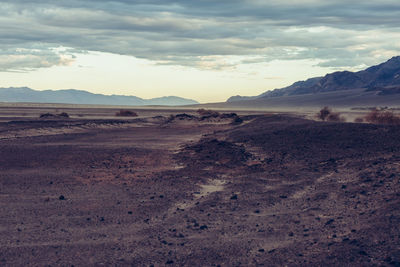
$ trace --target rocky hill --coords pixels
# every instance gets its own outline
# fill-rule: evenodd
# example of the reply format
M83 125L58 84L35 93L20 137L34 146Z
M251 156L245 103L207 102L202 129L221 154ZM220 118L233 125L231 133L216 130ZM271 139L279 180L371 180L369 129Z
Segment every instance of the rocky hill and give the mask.
M302 81L297 82L287 87L265 92L260 95L252 97L247 97L235 96L228 99L227 102L232 102L288 96L293 96L325 93L358 89L363 89L367 92L372 92L373 91L380 95L395 94L400 94L400 56L392 58L386 62L366 69L358 72L351 72L347 71L335 72L322 77L317 77Z

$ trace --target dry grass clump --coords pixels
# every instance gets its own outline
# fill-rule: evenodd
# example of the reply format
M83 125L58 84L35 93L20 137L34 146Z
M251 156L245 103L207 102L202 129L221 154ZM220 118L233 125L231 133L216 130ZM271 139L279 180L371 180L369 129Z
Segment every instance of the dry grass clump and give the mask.
M56 116L62 117L69 118L69 114L65 112L63 112L59 114Z
M392 112L393 111L384 111L375 109L368 113L364 118L366 122L378 124L400 125L400 117Z
M340 113L332 112L332 110L328 107L324 107L316 114L317 118L323 121L340 122L345 122L346 120L344 117L340 116Z
M318 119L325 121L331 112L331 110L327 107L325 107L321 109L316 115Z
M222 119L232 119L232 124L239 124L243 122L243 120L235 113L222 113L222 114L218 112L213 110L208 110L204 109L200 108L202 109L198 109L197 112L200 116L200 120L215 119L215 118Z
M52 118L56 117L56 115L49 113L43 113L45 114L40 114L40 118Z
M215 118L220 116L220 113L216 111L203 109L202 108L197 110L197 113L204 118L208 118L213 117Z
M234 118L232 122L233 125L240 124L243 122L243 119L238 116L234 117Z
M40 115L40 118L62 118L60 117L65 118L69 118L69 114L65 112L63 112L59 114L45 113Z
M120 111L115 114L115 116L126 117L136 117L139 115L135 112L130 110L125 110L121 109Z
M239 116L235 113L224 113L220 115L220 118L223 119L227 119L232 118L234 119L238 117Z

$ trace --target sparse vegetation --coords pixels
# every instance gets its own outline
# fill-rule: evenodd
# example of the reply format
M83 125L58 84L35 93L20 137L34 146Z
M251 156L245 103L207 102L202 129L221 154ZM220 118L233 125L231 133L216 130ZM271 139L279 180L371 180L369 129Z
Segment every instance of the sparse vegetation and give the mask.
M202 116L199 117L192 115L184 113L174 115L170 115L167 119L166 117L165 123L170 123L176 120L185 121L208 121L210 118L212 122L213 121L217 120L218 121L226 119L231 119L233 125L237 124L241 124L243 121L243 119L239 117L236 113L220 113L215 111L202 109L198 109L197 113Z
M339 114L341 113L334 112L328 107L323 107L317 114L317 118L323 121L341 122L345 122L347 120L342 116Z
M231 118L235 118L239 116L235 113L224 113L220 115L220 118L222 119Z
M318 114L317 112L317 118L319 118L321 120L325 121L327 117L328 117L331 112L331 110L327 107L322 108L319 112Z
M232 123L232 124L236 125L234 124L241 124L243 121L243 119L238 116L237 116L235 117L234 118L234 119Z
M182 120L190 120L197 119L197 117L195 116L184 113L179 114L175 115L175 119Z
M340 116L340 114L338 113L332 113L330 114L329 114L326 120L328 121L337 122L344 122L345 120L345 118Z
M59 117L65 118L69 118L69 114L65 112L63 112L59 114L45 113L40 115L40 118L61 118Z
M166 123L170 123L174 121L175 120L175 116L171 114L168 118L167 117Z
M126 117L136 117L139 115L135 112L130 110L125 110L121 109L120 111L115 114L115 116Z
M69 114L65 112L63 112L57 115L60 117L62 117L69 118Z
M202 115L202 119L214 117L213 118L219 117L220 115L220 113L216 111L203 109L198 109L197 112L201 117Z
M393 111L387 111L379 110L375 109L368 113L365 117L365 121L369 122L370 123L383 124L400 125L400 117L392 112Z
M52 118L56 117L56 115L49 113L43 113L45 114L41 114L40 117L41 118Z

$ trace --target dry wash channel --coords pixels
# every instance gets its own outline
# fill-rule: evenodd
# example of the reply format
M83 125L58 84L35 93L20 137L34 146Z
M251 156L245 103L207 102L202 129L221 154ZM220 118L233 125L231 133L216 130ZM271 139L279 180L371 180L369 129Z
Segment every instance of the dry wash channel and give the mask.
M183 119L157 118L103 123L97 120L44 122L22 122L12 127L14 132L36 133L3 138L0 142L0 265L11 266L41 265L196 266L241 266L356 265L400 265L399 241L400 203L400 159L399 126L343 123L321 123L282 115L244 116L242 124L231 124L230 119L202 121L187 116ZM63 131L78 123L90 123L90 127L79 126L79 130ZM0 132L3 136L10 125L1 123ZM40 134L47 127L50 134Z

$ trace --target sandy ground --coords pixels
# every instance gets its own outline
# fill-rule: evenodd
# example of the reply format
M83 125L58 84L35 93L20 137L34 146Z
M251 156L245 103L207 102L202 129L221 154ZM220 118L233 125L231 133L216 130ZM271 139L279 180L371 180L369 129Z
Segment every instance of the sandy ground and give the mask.
M183 112L179 110L149 110L138 118L116 118L105 116L90 109L71 110L73 114L88 114L83 117L45 120L36 118L43 110L2 110L3 121L0 126L0 266L219 266L400 266L400 155L400 126L390 126L348 123L321 123L287 115L272 114L240 113L243 123L234 123L232 118L209 118L201 120L196 117L178 116L171 119L170 115Z

